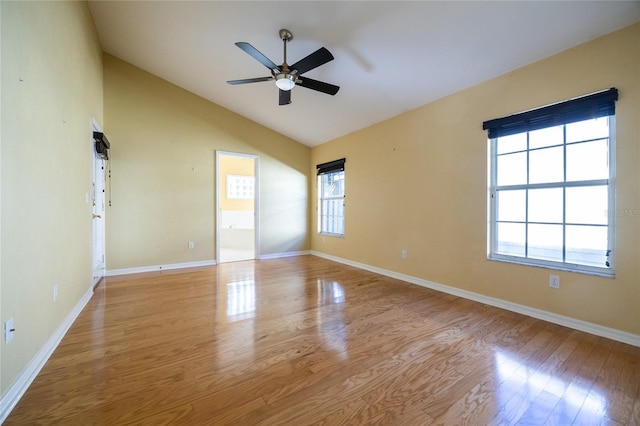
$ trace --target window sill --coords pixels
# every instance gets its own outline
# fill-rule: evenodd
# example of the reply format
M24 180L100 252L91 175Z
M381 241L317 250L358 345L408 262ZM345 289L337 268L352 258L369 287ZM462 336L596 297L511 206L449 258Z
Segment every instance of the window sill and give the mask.
M579 265L575 265L575 267L549 262L541 261L533 261L529 259L524 259L497 255L487 255L487 260L527 266L537 267L546 269L576 273L613 279L615 279L615 271L602 269L601 271L597 270L596 268L592 269L586 266Z
M318 235L325 236L340 238L344 238L344 234L327 233L325 232L318 232Z

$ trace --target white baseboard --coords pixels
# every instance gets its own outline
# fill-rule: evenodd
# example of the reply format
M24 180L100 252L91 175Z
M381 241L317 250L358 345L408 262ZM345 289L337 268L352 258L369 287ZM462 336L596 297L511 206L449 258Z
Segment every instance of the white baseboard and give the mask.
M442 292L489 305L525 315L585 332L635 346L640 347L640 335L635 334L592 323L534 308L468 291L388 270L311 250L310 254L358 268L425 287Z
M271 254L264 255L260 255L259 258L261 260L275 259L280 258L294 257L304 255L308 255L312 253L309 251L293 251L291 252L286 252Z
M207 261L202 261L179 263L173 264L157 265L138 267L107 270L106 272L106 276L126 275L131 274L167 270L191 268L197 267L214 266L218 263L214 260L205 260Z
M82 296L63 321L29 363L0 400L0 425L4 422L43 367L77 317L92 297L93 293L93 286Z
M206 261L202 261L181 263L160 265L147 266L106 270L106 276L126 275L131 274L167 270L192 268L197 267L214 266L218 263L214 260L208 260ZM294 251L292 252L286 252L271 254L259 255L257 259L264 260L299 256L302 255L309 255L310 251Z

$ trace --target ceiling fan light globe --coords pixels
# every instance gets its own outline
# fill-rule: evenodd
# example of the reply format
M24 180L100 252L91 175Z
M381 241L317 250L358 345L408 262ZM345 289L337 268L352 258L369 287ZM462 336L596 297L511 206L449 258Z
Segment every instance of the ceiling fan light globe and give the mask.
M283 73L275 76L275 83L277 87L281 90L287 91L292 90L295 85L295 76L287 73Z

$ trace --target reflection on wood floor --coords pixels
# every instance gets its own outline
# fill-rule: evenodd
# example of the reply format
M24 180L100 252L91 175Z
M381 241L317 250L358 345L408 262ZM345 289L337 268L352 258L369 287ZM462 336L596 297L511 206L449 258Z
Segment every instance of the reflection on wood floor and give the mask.
M302 425L307 424L497 425L528 424L580 425L585 424L640 425L640 348L634 347L311 256L293 258L232 263L181 272L169 271L108 278L96 288L96 293L8 419L6 425L47 424L83 425L174 424Z

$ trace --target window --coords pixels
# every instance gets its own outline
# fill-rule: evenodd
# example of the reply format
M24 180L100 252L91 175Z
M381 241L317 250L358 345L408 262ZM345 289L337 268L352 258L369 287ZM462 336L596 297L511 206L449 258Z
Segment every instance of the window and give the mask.
M614 152L615 104L618 94L616 88L515 115L485 122L482 127L489 130L490 148L489 259L508 261L609 276L614 276L614 257L613 246L615 215L610 214L614 207Z
M254 199L254 176L227 175L227 199Z
M346 159L342 159L317 165L318 175L318 232L324 234L342 236L344 235L344 215L345 179L344 166Z

